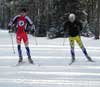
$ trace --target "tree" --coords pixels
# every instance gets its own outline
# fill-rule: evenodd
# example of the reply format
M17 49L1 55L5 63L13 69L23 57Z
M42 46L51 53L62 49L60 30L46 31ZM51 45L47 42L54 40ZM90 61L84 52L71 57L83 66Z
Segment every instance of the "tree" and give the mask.
M1 27L5 27L10 19L11 18L17 14L19 13L19 9L23 7L27 8L29 10L28 13L28 14L32 19L36 26L39 31L43 29L45 30L45 35L47 30L48 31L50 26L53 25L55 27L59 26L61 23L65 22L65 19L66 21L69 13L73 13L77 14L78 18L79 19L83 20L87 20L89 25L93 29L90 29L94 32L95 32L95 36L97 36L97 32L99 31L95 29L98 29L98 27L96 28L97 23L98 25L97 18L98 20L97 15L97 10L96 5L97 7L97 1L99 0L1 0L0 3L1 5L0 6L1 14L0 12L1 17L0 18L2 22L1 22L3 26ZM2 3L3 2L5 3Z

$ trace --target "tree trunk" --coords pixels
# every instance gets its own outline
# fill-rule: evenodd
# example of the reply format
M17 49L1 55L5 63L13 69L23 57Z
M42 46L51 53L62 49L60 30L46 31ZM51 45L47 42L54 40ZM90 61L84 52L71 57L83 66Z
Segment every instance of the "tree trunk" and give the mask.
M99 24L100 20L100 0L98 0L98 4L97 11L97 26L95 30L95 39L99 39L100 28Z

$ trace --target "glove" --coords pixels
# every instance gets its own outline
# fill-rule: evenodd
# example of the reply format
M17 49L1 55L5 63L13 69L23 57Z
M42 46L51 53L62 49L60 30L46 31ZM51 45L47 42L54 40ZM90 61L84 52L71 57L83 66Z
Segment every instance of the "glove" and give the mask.
M34 34L35 30L33 29L31 29L31 34Z
M13 33L13 30L11 29L9 29L9 33Z
M11 28L11 26L6 27L10 30Z
M27 27L24 31L28 33L29 31L29 29Z
M11 27L12 26L8 26L8 32L10 33L14 32L13 31Z
M32 25L31 28L31 34L34 34L35 30L35 25Z

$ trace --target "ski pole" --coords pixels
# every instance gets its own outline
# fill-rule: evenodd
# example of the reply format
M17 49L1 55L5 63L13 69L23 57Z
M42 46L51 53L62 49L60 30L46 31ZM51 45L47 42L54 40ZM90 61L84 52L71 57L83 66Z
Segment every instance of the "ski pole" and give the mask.
M63 46L65 45L65 41L66 37L64 34Z
M65 44L65 38L64 36L63 45L64 47Z
M36 30L34 23L31 28L31 32L33 37L34 35L35 44L38 45L38 43L36 37L35 38L36 34L35 36Z
M38 43L35 35L36 31L35 30L34 35L35 44L38 45Z
M9 33L11 38L12 44L13 53L15 54L15 50L14 45L13 37L11 33Z

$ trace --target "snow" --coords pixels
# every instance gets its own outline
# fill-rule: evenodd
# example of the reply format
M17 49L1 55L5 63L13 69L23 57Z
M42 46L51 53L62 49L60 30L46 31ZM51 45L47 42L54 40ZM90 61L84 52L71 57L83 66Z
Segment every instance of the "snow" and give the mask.
M4 30L0 31L0 87L100 87L100 44L100 40L95 40L92 38L90 38L82 37L82 40L89 54L93 59L96 62L92 63L88 62L84 55L82 54L81 50L76 43L76 50L75 48L76 54L76 61L73 65L69 66L70 60L71 59L70 54L70 50L69 43L68 39L65 39L65 42L63 46L63 44L64 38L59 38L51 40L45 37L39 38L41 37L36 38L29 35L30 46L32 57L36 65L32 65L28 63L26 54L25 49L23 44L22 43L22 47L24 58L24 60L26 63L20 66L15 66L18 60L18 55L16 45L15 34L11 34L13 35L14 44L14 48L16 53L14 55L13 52L12 45L10 35L8 32L9 31L2 31ZM38 44L39 45L36 45L35 40L37 40Z

